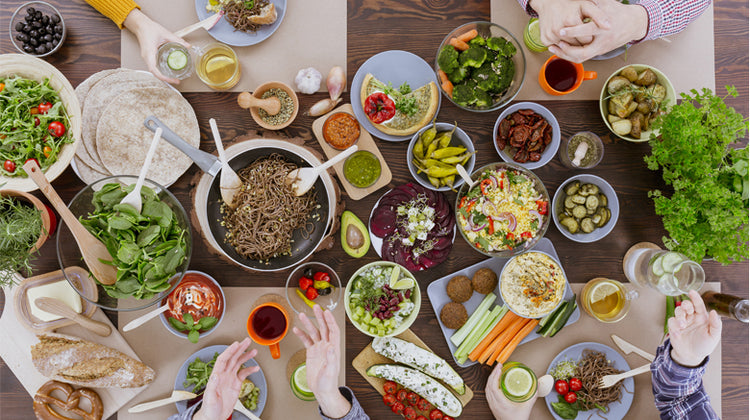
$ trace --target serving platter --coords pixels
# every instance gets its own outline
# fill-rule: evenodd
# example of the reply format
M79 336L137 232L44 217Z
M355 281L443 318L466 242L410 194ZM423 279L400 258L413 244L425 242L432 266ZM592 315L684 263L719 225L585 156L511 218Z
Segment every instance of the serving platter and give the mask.
M605 353L608 360L612 362L615 368L624 372L630 370L628 363L619 352L608 346L594 342L583 342L571 346L560 352L551 362L545 373L548 373L558 362L566 360L576 361L580 359L583 351L589 349ZM599 418L609 420L617 420L624 419L633 402L635 389L634 380L631 376L623 381L623 387L621 399L608 405L608 411L605 413L597 409L579 412L575 420L582 420L592 418ZM545 402L553 417L557 420L564 420L551 408L551 403L558 402L558 394L554 390L545 397Z
M447 283L455 276L463 275L471 278L475 272L481 268L488 268L494 271L499 276L503 268L510 258L490 258L431 282L427 288L427 294L452 356L457 348L452 342L450 338L456 330L447 328L440 319L440 311L445 304L451 301L446 292ZM544 252L550 255L559 263L559 257L551 241L543 237L531 250ZM463 303L470 317L486 295L475 292L469 300ZM576 307L565 325L567 326L578 321L580 317L580 308ZM563 300L569 300L575 296L567 280ZM535 330L523 339L520 344L534 340L541 337ZM494 292L497 296L495 304L503 306L504 302L500 293L499 294L499 284ZM468 360L461 365L453 355L456 364L460 367L468 367L478 362ZM560 266L565 276L561 263Z
M276 21L269 25L263 25L255 32L245 32L237 30L223 17L208 31L208 34L218 41L233 46L247 46L254 45L263 41L271 36L278 28L281 24L285 15L287 6L287 0L269 0L269 3L273 3L277 13L277 17ZM208 0L195 0L195 9L199 22L209 17L213 12L207 10L206 7Z
M188 365L197 358L205 362L210 361L216 352L220 354L230 346L224 345L213 345L199 350L188 357L181 366L176 376L173 389L178 390L195 391L187 388L183 384L186 378ZM257 416L261 415L265 406L268 392L268 388L265 376L262 369L248 376L248 379L254 383L260 390L256 409L250 411ZM178 411L181 415L187 408L187 401L182 400L175 403ZM250 420L248 417L234 410L231 420ZM259 366L255 359L251 359L245 363L243 367Z
M362 127L375 137L394 142L410 140L413 135L397 136L386 134L377 129L370 121L361 105L361 89L364 78L369 73L385 83L391 82L396 88L406 81L414 89L431 82L439 85L436 74L430 65L420 57L410 52L398 50L390 50L374 55L360 66L351 82L350 96L354 114ZM438 96L438 104L435 115L439 113L442 95Z

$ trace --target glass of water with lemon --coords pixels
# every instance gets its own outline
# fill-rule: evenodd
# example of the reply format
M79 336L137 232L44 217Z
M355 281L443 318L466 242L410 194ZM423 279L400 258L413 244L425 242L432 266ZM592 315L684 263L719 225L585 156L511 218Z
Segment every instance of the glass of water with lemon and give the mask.
M177 79L182 80L192 75L193 69L193 62L190 53L187 48L180 44L175 42L167 42L160 47L157 53L157 60L159 69L165 76Z
M499 386L503 393L510 401L519 403L527 401L535 395L538 386L536 376L531 369L519 362L508 362L503 364Z
M315 400L315 397L307 382L306 363L303 363L297 366L291 376L290 383L291 390L296 397L304 401L311 401Z
M197 73L200 79L208 86L214 89L219 90L229 89L235 86L238 82L241 76L241 68L236 54L232 48L222 43L213 43L199 49L200 59L197 68Z
M638 291L632 291L628 292L621 283L615 280L603 278L595 278L586 283L581 293L581 305L586 313L598 320L607 323L611 323L618 322L626 316L630 307L630 301L638 297Z

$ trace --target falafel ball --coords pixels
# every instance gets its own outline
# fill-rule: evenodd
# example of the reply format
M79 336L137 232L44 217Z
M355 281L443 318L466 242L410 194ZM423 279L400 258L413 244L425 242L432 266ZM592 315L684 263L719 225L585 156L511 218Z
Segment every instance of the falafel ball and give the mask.
M462 275L458 275L450 279L446 287L446 292L451 300L458 303L462 303L469 300L473 293L472 281L467 277Z
M440 313L440 319L447 328L454 329L460 328L468 321L468 314L466 309L462 303L450 302L443 306Z
M481 268L474 274L471 282L474 290L481 294L488 294L494 291L497 286L498 282L498 277L496 273L492 270L488 268Z

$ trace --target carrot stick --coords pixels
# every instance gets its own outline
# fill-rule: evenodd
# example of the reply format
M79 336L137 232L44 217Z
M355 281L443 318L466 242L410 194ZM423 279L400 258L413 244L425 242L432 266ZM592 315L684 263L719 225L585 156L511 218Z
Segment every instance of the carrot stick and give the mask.
M439 77L441 84L442 84L449 80L447 75L443 70L439 69L438 72Z
M470 47L467 43L456 38L451 38L450 42L449 42L452 46L460 51L464 51L468 49Z
M536 319L533 319L524 326L503 349L500 353L496 359L496 361L502 364L503 363L508 360L508 359L518 345L527 335L531 333L538 324L540 320Z
M499 353L500 349L504 348L514 335L528 323L529 319L520 317L517 317L517 319L505 329L502 332L488 348L488 351L482 354L477 360L483 363L493 364L495 359L490 357L492 354Z
M449 81L451 80L445 80L441 85L442 88L448 95L452 97L453 88L454 88L453 84Z
M475 28L457 37L457 39L466 43L478 36L478 32Z
M469 359L473 361L477 359L477 358L482 352L494 339L499 334L513 321L520 318L519 316L509 311L503 316L503 317L493 328L487 335L469 354Z

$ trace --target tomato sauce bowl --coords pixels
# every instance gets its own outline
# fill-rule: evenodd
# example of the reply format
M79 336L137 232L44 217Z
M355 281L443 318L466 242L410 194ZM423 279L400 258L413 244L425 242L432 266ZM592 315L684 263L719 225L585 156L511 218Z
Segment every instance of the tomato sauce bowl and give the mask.
M179 322L184 322L183 314L190 313L196 323L201 318L212 316L218 320L211 328L199 330L201 338L208 335L219 327L226 311L226 301L224 291L216 280L208 274L193 270L187 270L183 279L175 289L161 301L161 305L168 305L168 309L160 315L161 322L169 332L179 337L188 339L188 331L178 331L169 321L169 317L176 318Z

